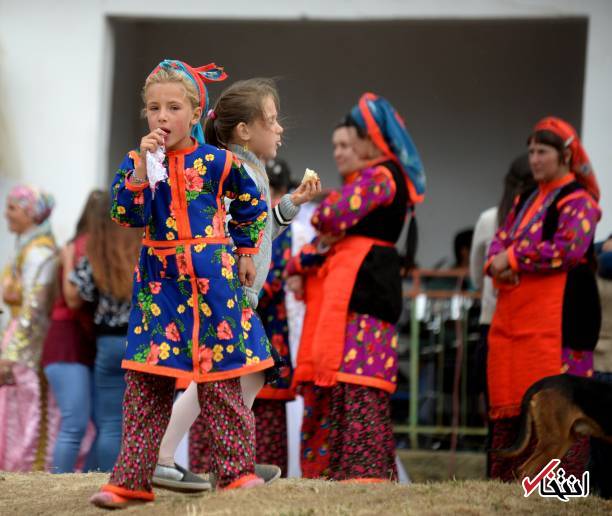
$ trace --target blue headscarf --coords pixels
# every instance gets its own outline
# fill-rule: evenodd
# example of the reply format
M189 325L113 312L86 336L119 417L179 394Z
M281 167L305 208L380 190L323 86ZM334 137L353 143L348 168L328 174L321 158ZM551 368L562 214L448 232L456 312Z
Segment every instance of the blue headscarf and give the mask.
M199 96L199 106L201 109L201 117L205 117L208 110L209 102L207 89L205 85L206 82L219 82L224 80L228 77L223 68L211 63L197 68L193 68L186 63L178 60L173 60L165 59L157 65L150 75L151 77L161 69L169 71L180 72L193 82L197 89ZM200 121L192 127L191 136L200 144L204 144L204 134Z
M405 174L411 204L421 203L424 198L426 182L425 172L418 151L405 127L404 121L393 107L387 100L372 93L365 93L360 99L358 104L352 109L350 114L359 127L363 128L383 154L397 163Z

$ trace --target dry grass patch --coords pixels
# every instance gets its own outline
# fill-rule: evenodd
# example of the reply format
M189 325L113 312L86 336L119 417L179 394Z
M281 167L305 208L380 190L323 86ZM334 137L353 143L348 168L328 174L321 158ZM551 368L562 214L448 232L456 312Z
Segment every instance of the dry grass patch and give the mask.
M177 494L157 489L157 500L153 503L127 509L124 514L207 516L244 515L275 515L298 516L323 515L346 516L373 515L379 516L402 515L455 515L459 514L478 515L501 514L583 515L612 514L612 502L593 497L572 500L567 503L539 498L536 494L527 499L523 498L520 486L481 481L439 482L407 485L383 484L345 484L319 481L290 479L278 481L272 485L255 489L220 493L208 493L200 496ZM13 516L28 515L98 515L107 513L88 504L88 497L109 478L103 474L52 475L41 473L22 474L0 473L0 514Z

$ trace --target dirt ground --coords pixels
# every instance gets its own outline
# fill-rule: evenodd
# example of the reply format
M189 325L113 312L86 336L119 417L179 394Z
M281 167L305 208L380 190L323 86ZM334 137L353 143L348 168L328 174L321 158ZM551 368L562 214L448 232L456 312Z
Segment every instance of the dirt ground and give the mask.
M291 479L277 481L271 485L254 489L221 493L208 493L200 496L177 494L158 489L156 501L142 506L127 508L126 514L205 516L236 515L246 516L269 515L300 516L323 515L345 516L364 515L388 516L403 515L452 515L463 514L476 515L503 514L582 515L612 514L612 501L605 501L593 496L564 502L539 498L536 493L527 499L523 498L521 486L481 481L454 481L406 485L386 484L344 484L320 481ZM106 512L87 503L88 498L108 477L104 474L86 474L52 475L44 473L17 474L0 472L0 514L9 516L62 515L100 515Z

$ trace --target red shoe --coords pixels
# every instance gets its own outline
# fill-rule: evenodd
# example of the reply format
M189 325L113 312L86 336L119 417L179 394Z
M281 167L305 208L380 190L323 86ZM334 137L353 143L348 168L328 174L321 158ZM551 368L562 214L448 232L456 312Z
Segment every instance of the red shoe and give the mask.
M98 507L108 509L122 509L132 505L139 505L147 502L142 500L124 497L108 491L99 491L92 496L89 500L89 502Z
M228 485L219 489L222 490L245 489L252 488L264 485L264 479L261 478L254 474L248 474L235 480Z

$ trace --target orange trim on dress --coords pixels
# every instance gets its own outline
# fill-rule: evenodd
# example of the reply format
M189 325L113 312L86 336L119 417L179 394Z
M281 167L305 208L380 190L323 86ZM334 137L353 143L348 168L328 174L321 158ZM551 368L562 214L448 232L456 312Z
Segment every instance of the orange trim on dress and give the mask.
M111 484L106 484L101 487L100 491L113 493L126 498L135 499L139 499L148 501L152 501L156 498L153 492L141 491L137 491L128 489L118 486Z
M157 248L157 247L168 248L174 248L180 246L185 246L203 244L229 244L229 239L225 237L200 237L198 238L170 240L157 240L143 239L142 244L148 247Z
M185 378L177 378L175 384L175 390L186 390L191 382L192 380Z
M392 382L378 378L342 372L339 371L336 375L336 379L340 382L354 384L369 387L377 388L390 393L394 393L397 388L396 384Z
M297 361L292 380L292 388L296 388L300 383L309 383L314 381L314 361L315 345L314 336L316 329L319 316L321 312L322 301L324 296L323 285L323 279L320 268L316 274L308 274L305 276L304 289L304 301L306 308L302 328L302 332L297 355Z
M170 367L154 365L123 359L121 366L122 368L147 373L175 378L185 378L200 383L209 382L240 377L267 369L274 365L274 361L271 357L258 363L226 371L211 373L207 373L203 375L197 380L195 380L193 371L188 371Z
M595 208L601 213L601 209L598 203L596 202L588 191L584 190L580 190L582 191L577 191L573 193L562 198L557 204L557 208L561 208L570 201L575 199L584 198L588 201L592 203Z
M568 173L560 179L546 183L541 183L538 185L539 191L532 205L528 208L518 226L517 233L520 233L533 218L540 209L541 209L546 198L551 192L557 188L565 186L575 180L574 174Z
M149 188L149 182L148 180L144 182L136 184L130 182L129 178L130 178L133 173L132 171L131 173L127 174L124 179L126 189L132 192L137 193L144 191L148 186Z
M177 223L177 230L179 239L188 239L192 237L192 235L188 213L188 204L186 194L186 185L184 167L184 155L177 155L174 159L176 169L175 172L175 176L178 181L177 186L178 190L177 195L178 211L174 213Z
M219 186L216 199L218 208L218 212L225 213L225 207L221 200L223 196L223 189L224 183L231 169L232 164L233 156L231 152L226 150L226 160L224 166L219 183Z
M324 280L322 288L325 294L322 298L320 311L316 320L316 328L313 335L312 352L312 357L314 368L314 383L319 386L328 387L337 384L337 376L344 357L344 350L346 342L346 322L348 315L350 301L357 275L366 256L374 245L393 247L393 243L361 236L349 236L336 243L330 252L326 261L319 272Z
M259 250L259 248L238 248L237 247L236 252L240 254L244 254L253 255L258 254Z
M128 157L132 159L133 162L135 167L139 166L141 162L139 151L135 150L132 150L128 152Z
M290 388L284 389L275 388L271 386L265 385L259 392L256 397L258 399L276 400L283 401L290 401L295 399L295 390Z
M191 278L190 282L192 289L193 322L192 335L192 365L194 373L194 376L196 383L201 375L199 365L199 349L200 317L199 294L196 277L191 254L191 248L189 245L185 250L186 259L188 272Z
M508 261L510 266L513 271L518 272L519 270L518 260L517 260L514 249L514 245L512 245L506 249Z

